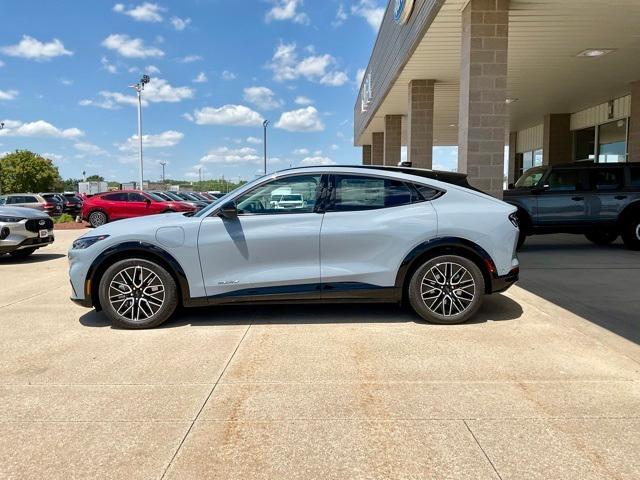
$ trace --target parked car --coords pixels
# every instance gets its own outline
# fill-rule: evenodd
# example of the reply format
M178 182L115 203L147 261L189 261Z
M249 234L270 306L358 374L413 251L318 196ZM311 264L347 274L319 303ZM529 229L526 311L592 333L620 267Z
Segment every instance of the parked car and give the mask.
M627 248L640 251L640 163L627 163L605 164L586 162L577 162L562 165L537 167L527 170L511 188L504 192L504 200L518 208L518 217L521 229L519 247L523 244L527 236L540 234L559 233L583 234L592 242L599 245L605 245L613 242L621 235Z
M68 213L75 216L79 215L81 212L83 203L83 199L77 194L73 193L64 193L63 196L67 199L68 203Z
M166 191L165 194L170 197L176 201L180 201L185 202L191 205L198 210L199 210L208 206L208 203L195 199L189 197L181 192Z
M29 193L16 193L14 194L9 194L0 196L0 205L14 206L19 207L30 208L46 212L47 213L52 216L56 216L62 214L62 206L58 201L48 200L37 194Z
M0 206L0 256L8 253L12 256L17 257L26 257L30 255L38 249L54 243L53 222L49 216L42 211L29 208L9 206Z
M78 214L80 210L76 204L72 204L68 198L60 193L39 193L47 202L55 202L59 203L62 208L61 213L66 213L72 215Z
M178 305L193 306L247 303L355 301L360 302L407 302L425 320L448 325L471 319L482 303L484 295L504 291L518 279L519 265L515 251L519 232L513 206L464 186L468 184L464 175L393 167L331 167L300 168L287 170L254 180L229 194L226 199L191 216L177 215L135 219L102 226L75 241L69 252L72 299L80 305L103 310L116 326L135 329L157 326L169 319ZM279 209L268 204L273 191L284 187L303 197L306 208Z
M180 212L194 212L195 208L183 202L169 202L149 192L137 191L131 191L112 192L95 195L84 200L82 211L82 218L87 221L94 227L98 227L112 221L117 220L163 213Z
M188 200L184 199L172 192L166 191L153 191L150 192L162 198L166 201L175 202L175 201L187 204L194 208L196 212L208 205L203 202Z
M285 194L273 196L272 194L270 204L276 209L301 209L305 207L303 195L297 194Z

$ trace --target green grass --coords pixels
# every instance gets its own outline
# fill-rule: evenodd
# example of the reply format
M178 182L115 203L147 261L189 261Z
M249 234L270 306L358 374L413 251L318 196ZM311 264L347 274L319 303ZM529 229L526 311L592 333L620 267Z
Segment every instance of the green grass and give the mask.
M75 222L75 218L68 214L63 214L57 217L53 217L53 220L55 224L64 223L68 223Z

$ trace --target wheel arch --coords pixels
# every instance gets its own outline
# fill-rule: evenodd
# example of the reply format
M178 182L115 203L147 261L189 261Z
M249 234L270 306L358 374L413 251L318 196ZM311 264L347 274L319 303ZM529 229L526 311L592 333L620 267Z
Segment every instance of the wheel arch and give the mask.
M452 237L445 237L428 241L418 245L405 257L397 273L395 286L400 289L400 294L404 297L406 294L408 285L413 274L424 262L431 258L442 255L458 255L473 261L479 268L482 273L485 283L485 293L489 295L492 291L492 276L495 275L497 270L494 262L491 257L482 247L471 241L462 238Z
M629 217L634 214L640 214L640 200L636 200L631 203L625 207L618 217L618 223L621 228L624 224Z
M169 272L178 286L179 304L181 305L190 298L190 294L188 282L185 272L177 260L170 254L156 245L145 242L126 242L110 247L96 257L88 271L85 281L85 297L91 298L92 304L96 310L101 310L99 295L99 286L101 278L109 267L120 260L135 258L140 258L158 263Z

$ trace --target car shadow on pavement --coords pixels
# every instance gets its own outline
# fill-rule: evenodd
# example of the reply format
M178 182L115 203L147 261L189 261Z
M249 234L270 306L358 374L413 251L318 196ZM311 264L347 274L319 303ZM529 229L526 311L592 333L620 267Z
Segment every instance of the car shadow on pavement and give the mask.
M66 257L66 255L62 254L43 253L39 254L34 252L31 256L24 258L13 257L9 255L4 255L0 256L0 265L28 264L32 264L44 262L61 258Z
M408 307L391 304L334 304L280 305L259 305L217 306L179 310L172 319L158 328L174 328L188 326L217 326L263 324L329 324L422 323L421 319ZM477 324L492 321L516 320L522 315L523 311L520 305L512 299L503 295L486 296L482 308L468 324ZM92 311L79 318L81 324L87 327L111 327L111 323L103 313Z

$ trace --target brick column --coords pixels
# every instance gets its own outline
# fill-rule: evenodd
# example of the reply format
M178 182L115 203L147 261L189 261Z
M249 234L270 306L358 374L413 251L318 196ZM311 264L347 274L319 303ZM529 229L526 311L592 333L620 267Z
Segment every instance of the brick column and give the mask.
M462 37L459 118L459 171L468 173L471 184L489 194L501 198L503 190L504 148L508 117L506 109L506 98L509 0L470 0L462 13Z
M401 139L402 117L401 115L385 115L385 122L384 147L384 165L388 165L397 166L401 159Z
M433 138L434 80L412 80L409 84L408 116L407 129L407 160L411 162L413 167L419 168L432 169Z
M636 81L631 84L631 115L629 127L628 152L628 162L640 162L640 81Z
M571 162L572 160L572 140L570 127L571 119L571 114L549 114L544 116L543 143L543 165L554 165Z
M508 169L508 177L507 184L515 183L517 174L519 167L516 162L517 154L517 132L510 132L509 137L509 146Z
M374 132L372 135L372 142L371 165L384 165L384 132Z
M365 165L371 165L372 163L372 146L370 145L363 145L362 148L362 164Z

